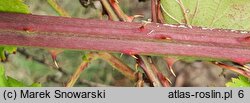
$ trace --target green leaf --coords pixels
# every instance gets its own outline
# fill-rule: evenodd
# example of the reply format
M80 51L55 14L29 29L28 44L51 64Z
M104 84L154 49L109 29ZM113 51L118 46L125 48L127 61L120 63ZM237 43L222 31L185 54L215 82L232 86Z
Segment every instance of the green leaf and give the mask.
M15 53L16 51L16 47L10 46L6 46L8 47L4 47L4 50L9 53Z
M183 23L188 23L193 26L198 26L212 28L237 29L235 30L250 30L250 19L249 21L250 15L250 4L249 0L161 0L161 5L163 6L162 8L164 12L163 12L166 23L173 24L178 24L178 22ZM182 9L180 4L184 4L182 5L184 9L185 10ZM187 16L185 19L184 13L184 11ZM183 3L178 3L180 1ZM186 22L186 20L188 21L190 22Z
M0 87L4 87L8 86L8 84L7 80L5 76L5 71L2 65L0 63Z
M24 84L24 83L17 80L13 78L8 76L8 81L7 79L8 84L8 87L39 87L43 86L39 83L34 83L30 85Z
M4 51L4 47L0 47L0 61L4 61L6 59Z
M250 4L249 0L161 0L161 4L164 18L165 19L165 23L172 24L187 24L193 26L197 26L209 28L218 28L227 29L246 30L250 30L250 19L249 21L250 15ZM181 60L190 61L194 61L198 58L194 58L188 57Z
M25 84L13 78L8 76L8 81L7 79L8 85L8 87L25 87Z
M9 54L15 53L17 48L12 46L0 46L0 59L1 61L5 61L6 59L5 52Z
M227 87L250 87L250 81L247 77L241 76L237 77L239 78L232 78L232 81L227 83L226 84Z
M0 0L0 12L10 12L19 13L23 13L27 14L30 13L30 12L27 5L24 4L22 0Z

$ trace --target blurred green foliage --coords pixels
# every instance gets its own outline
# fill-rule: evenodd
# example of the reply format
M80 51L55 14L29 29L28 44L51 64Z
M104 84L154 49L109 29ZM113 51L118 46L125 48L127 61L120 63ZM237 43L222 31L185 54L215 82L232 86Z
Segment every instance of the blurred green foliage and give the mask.
M227 87L250 87L250 81L247 77L241 76L237 77L239 78L232 78L232 81L227 83L226 84Z
M26 13L24 14L30 13L28 6L23 3L23 0L0 0L0 5L1 3L0 8L0 12L7 12L22 13Z
M5 70L1 64L0 65L0 87L41 87L41 84L39 83L34 83L30 85L24 83L17 80L13 78L8 76L6 78L5 71Z

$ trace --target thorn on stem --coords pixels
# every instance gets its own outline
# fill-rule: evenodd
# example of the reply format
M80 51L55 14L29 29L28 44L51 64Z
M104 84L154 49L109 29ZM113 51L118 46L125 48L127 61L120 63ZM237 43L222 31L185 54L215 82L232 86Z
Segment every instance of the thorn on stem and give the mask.
M59 69L60 68L56 60L54 60L54 62L55 66Z
M62 50L49 50L49 52L51 55L52 59L54 63L57 68L60 68L56 59L58 54L64 51Z
M27 32L32 32L33 31L32 27L23 27L23 30Z
M165 58L167 65L170 71L175 78L176 76L176 75L172 67L177 60L178 59L172 58Z
M138 59L135 55L131 55L133 58Z
M135 50L133 49L126 49L121 51L124 55L125 54L130 55L135 58L137 58L135 55L139 53L135 52Z
M250 72L250 67L247 65L243 65L242 69L248 72Z
M175 72L174 72L172 67L169 67L170 70L174 77L176 77L176 76Z
M122 52L120 55L120 59L123 55L123 54Z
M171 40L172 40L172 37L168 36L169 35L160 34L159 35L155 35L154 38L158 39Z
M246 36L248 37L240 38L237 40L240 42L250 43L250 36Z
M150 18L148 21L144 21L142 22L142 26L139 27L140 31L144 30L147 24L151 23L151 22Z
M152 33L156 30L152 30L148 33L146 34L148 35L152 34Z
M135 71L138 72L139 71L138 68L139 64L137 62L135 65Z
M128 16L128 22L132 22L134 19L139 18L143 18L145 16L141 15L135 15L133 16Z
M172 84L171 80L169 78L165 77L166 80L171 84Z

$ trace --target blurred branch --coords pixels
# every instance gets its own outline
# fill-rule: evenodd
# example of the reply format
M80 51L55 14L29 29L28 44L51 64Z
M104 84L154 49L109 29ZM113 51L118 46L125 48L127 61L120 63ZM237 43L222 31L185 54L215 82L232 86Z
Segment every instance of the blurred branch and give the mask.
M147 75L153 85L153 86L157 87L162 86L160 80L158 79L156 74L155 74L153 69L149 61L147 56L144 56L140 55L139 58L140 56L141 60L140 64L144 71Z
M60 16L67 17L71 17L64 9L60 7L56 1L57 0L47 0L47 1L51 6Z
M143 74L139 72L136 73L138 79L136 83L136 87L144 87L144 83L145 83L143 78Z
M112 55L108 53L104 52L99 52L98 55L99 57L109 63L109 64L120 72L131 80L134 81L138 78L136 77L134 71L120 60Z
M115 21L119 21L119 19L117 15L115 13L110 5L109 1L107 0L100 0L103 6L105 11L108 13L109 19L111 19Z
M18 52L22 55L29 59L31 59L39 63L44 64L51 67L48 63L47 64L45 59L40 59L30 54L26 51L27 50L23 48L21 49L22 48L17 48L17 52Z
M214 64L222 68L230 70L240 74L248 78L250 78L250 69L248 68L246 68L246 70L235 67L225 64L218 62L211 62Z
M156 5L158 4L157 1L158 0L151 0L151 14L152 22L155 22L156 24L157 20L157 13L158 15Z
M66 83L66 87L73 87L76 82L78 79L82 71L86 68L87 68L87 67L91 61L97 59L97 57L95 53L90 53L89 55L88 53L85 59L86 60L83 60L79 67L77 69L71 77L67 84Z
M157 3L158 1L156 8L157 8L156 12L157 10L157 17L158 23L165 23L164 20L164 19L161 9L161 0L157 0Z
M154 73L155 74L156 74L158 80L159 80L163 87L170 87L170 83L171 83L169 79L162 74L162 72L161 72L156 68L155 64L151 63L150 64L152 69Z
M187 12L187 10L184 5L182 1L183 0L176 0L176 1L179 5L182 11L184 17L185 23L185 24L189 26L187 27L191 27L189 19Z
M116 0L101 0L102 5L104 6L104 10L106 10L107 11L109 16L111 20L116 21L132 22L135 18L143 17L142 15L138 15L130 16L126 15L118 4L118 1Z
M23 48L24 49L18 48L17 47L17 52L29 59L31 59L36 62L40 63L44 65L55 69L56 70L57 70L62 73L62 74L66 76L67 75L69 74L60 67L58 68L54 66L53 66L46 62L46 59L42 58L44 59L41 59L35 56L30 54Z
M124 10L121 10L120 6L118 4L117 0L109 0L109 2L110 6L114 9L113 10L121 21L125 21L125 22L129 21L129 19L127 15L122 11Z

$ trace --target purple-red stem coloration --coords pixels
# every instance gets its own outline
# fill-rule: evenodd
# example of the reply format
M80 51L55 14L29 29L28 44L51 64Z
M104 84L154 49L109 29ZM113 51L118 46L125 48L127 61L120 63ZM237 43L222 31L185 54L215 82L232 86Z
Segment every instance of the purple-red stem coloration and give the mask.
M119 22L109 21L91 20L72 18L32 15L26 14L4 13L0 13L0 45L30 46L36 47L57 48L84 50L95 50L104 51L121 52L127 54L132 54L167 55L190 56L215 58L231 60L242 64L250 62L250 33L241 31L227 30L217 29L212 30L210 29L197 27L189 28L182 25L167 25L152 23L147 24L142 27L143 23L137 23Z

